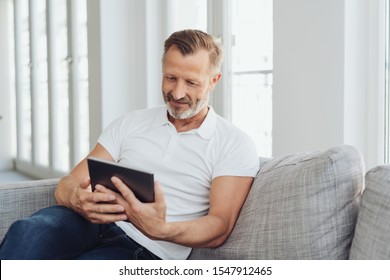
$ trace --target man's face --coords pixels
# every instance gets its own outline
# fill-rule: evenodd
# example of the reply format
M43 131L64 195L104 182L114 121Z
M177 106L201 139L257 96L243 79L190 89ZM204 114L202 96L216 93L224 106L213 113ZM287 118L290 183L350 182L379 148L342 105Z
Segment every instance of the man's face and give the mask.
M162 87L164 102L166 103L169 114L176 119L188 119L197 115L204 109L207 108L210 93L214 88L220 77L220 73L213 77L210 70L209 56L207 50L200 50L196 53L192 55L183 56L174 44L167 51L163 65L163 74Z

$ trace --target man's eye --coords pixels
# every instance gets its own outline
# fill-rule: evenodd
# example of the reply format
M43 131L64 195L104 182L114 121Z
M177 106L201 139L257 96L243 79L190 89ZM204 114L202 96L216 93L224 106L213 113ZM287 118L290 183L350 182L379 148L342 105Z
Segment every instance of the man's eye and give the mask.
M197 83L196 83L192 81L187 81L187 84L191 86L197 86Z
M167 80L172 81L176 80L176 78L171 76L167 76L166 78Z

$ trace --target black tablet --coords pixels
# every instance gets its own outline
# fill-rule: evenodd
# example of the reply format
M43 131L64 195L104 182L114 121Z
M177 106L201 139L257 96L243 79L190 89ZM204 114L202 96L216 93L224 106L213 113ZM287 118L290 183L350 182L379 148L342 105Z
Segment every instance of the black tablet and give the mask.
M91 183L92 191L94 191L97 184L102 185L118 193L118 191L110 179L114 176L117 177L123 181L133 192L138 199L142 202L154 202L154 174L129 168L120 164L102 159L93 157L88 157L87 159Z

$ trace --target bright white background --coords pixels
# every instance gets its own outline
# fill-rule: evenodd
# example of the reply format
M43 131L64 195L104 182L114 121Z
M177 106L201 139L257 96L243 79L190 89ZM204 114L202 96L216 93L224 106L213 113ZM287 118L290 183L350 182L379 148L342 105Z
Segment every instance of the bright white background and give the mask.
M384 48L384 0L331 0L323 1L301 0L274 0L274 11L273 114L272 126L273 134L273 156L311 150L324 149L341 144L352 144L362 152L368 168L383 162L383 132ZM110 0L88 0L90 81L90 130L90 145L94 145L102 129L115 118L128 111L161 104L160 88L162 43L169 34L167 0L156 1L152 0L138 1L116 0L114 6ZM0 115L4 117L0 122L0 169L12 168L14 153L14 130L12 126L13 110L10 96L12 87L10 83L11 43L6 40L9 30L7 11L11 0L0 0ZM224 101L220 109L223 113Z

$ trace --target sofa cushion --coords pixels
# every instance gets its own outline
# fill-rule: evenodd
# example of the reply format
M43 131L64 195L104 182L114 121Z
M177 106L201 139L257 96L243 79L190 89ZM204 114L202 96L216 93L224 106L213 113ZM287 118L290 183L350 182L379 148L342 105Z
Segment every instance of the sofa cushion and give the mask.
M366 186L362 198L362 204L359 213L350 255L350 259L390 259L390 166L386 166L382 165L372 169L366 174Z
M347 259L353 236L361 194L363 187L364 166L362 156L354 147L344 145L324 151L293 154L275 158L267 162L257 175L238 219L236 225L227 241L217 249L194 249L190 255L190 259Z
M42 208L55 205L54 192L59 179L55 178L56 179L39 180L5 184L0 186L0 241L2 240L10 225L17 220L28 216Z

